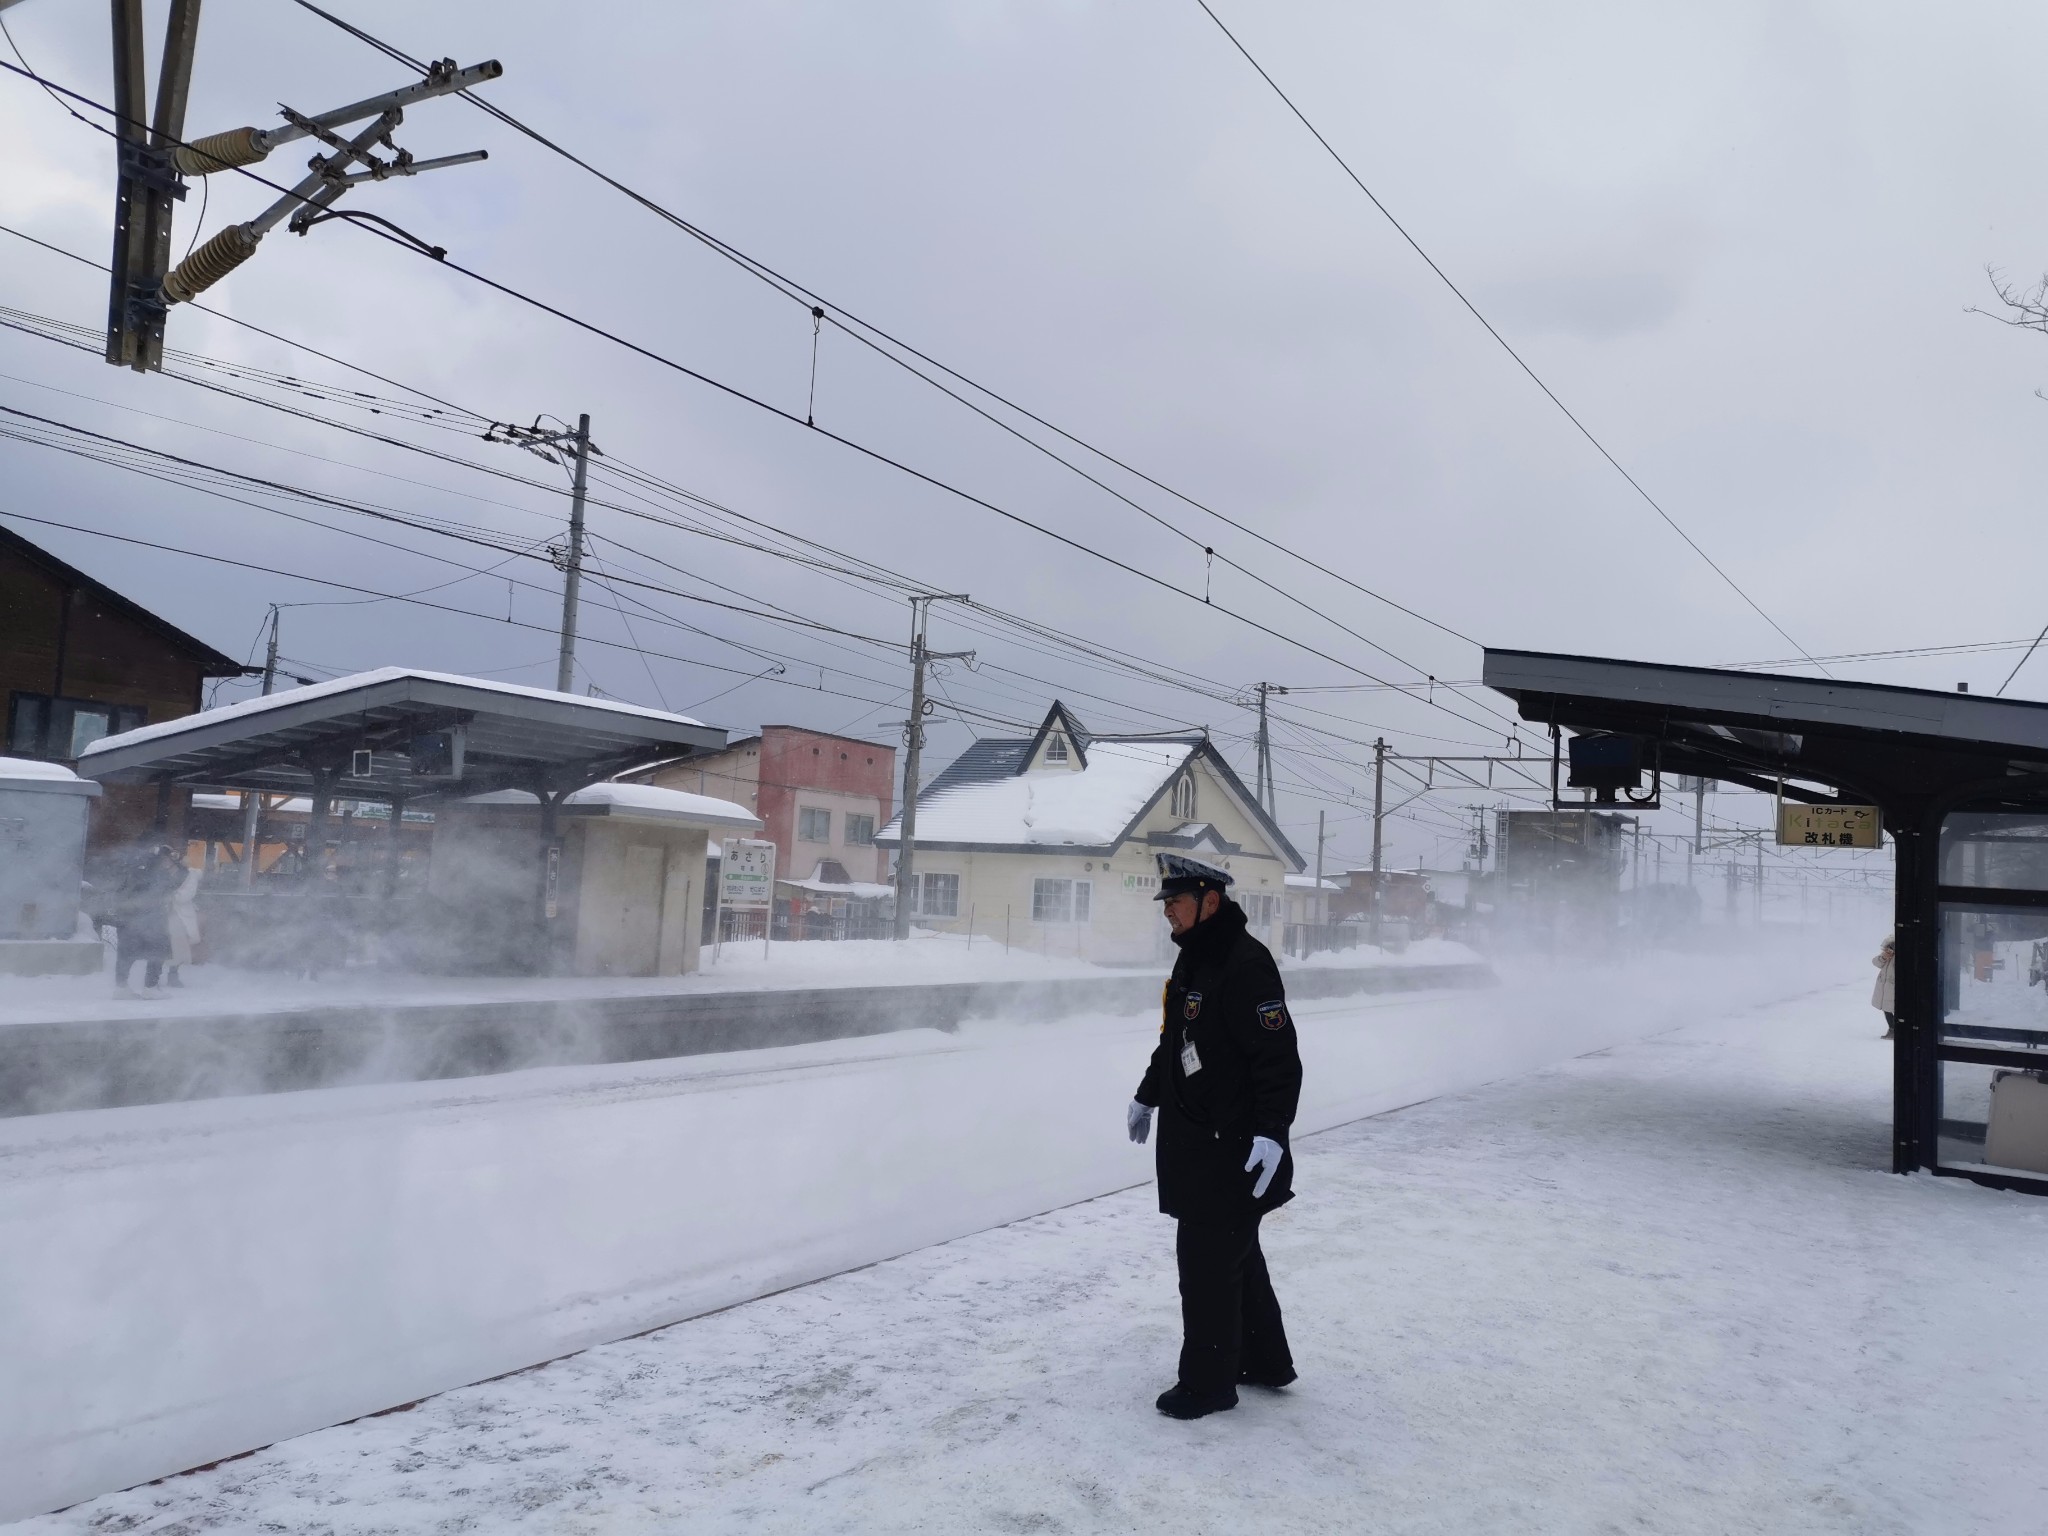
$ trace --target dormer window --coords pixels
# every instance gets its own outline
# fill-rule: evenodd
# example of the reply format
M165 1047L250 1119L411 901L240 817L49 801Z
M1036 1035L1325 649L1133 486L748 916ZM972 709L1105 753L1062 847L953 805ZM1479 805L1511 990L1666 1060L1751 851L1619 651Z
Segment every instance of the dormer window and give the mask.
M1173 787L1171 805L1173 815L1183 820L1190 820L1195 817L1197 809L1196 785L1193 774L1189 773L1178 779Z
M1045 755L1047 762L1064 764L1069 761L1069 751L1065 737L1061 734L1055 733L1049 739Z

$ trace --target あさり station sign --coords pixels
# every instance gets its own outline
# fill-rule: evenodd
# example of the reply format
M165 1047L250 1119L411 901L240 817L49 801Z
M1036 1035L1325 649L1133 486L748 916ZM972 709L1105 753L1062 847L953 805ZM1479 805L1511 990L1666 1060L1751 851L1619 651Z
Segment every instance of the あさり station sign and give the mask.
M1881 846L1882 834L1878 807L1867 805L1802 805L1783 803L1779 806L1777 842L1781 846L1836 848L1876 849Z

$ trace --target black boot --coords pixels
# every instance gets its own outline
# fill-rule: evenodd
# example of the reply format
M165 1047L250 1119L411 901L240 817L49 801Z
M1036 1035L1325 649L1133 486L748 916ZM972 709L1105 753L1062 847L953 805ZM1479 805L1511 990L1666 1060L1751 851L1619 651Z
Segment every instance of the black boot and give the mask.
M1234 1387L1227 1386L1209 1390L1197 1390L1178 1383L1155 1400L1160 1412L1176 1419L1191 1420L1216 1412L1235 1408L1239 1402Z
M1247 1370L1239 1373L1240 1383L1278 1391L1292 1384L1297 1378L1297 1373L1291 1365L1256 1372Z

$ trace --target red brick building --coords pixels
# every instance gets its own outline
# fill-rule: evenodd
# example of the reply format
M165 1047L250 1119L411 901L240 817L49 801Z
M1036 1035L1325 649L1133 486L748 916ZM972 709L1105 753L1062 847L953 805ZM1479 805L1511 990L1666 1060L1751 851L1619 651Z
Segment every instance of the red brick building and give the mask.
M0 701L6 709L0 755L73 763L85 746L104 736L193 713L201 707L206 679L241 674L240 664L4 527L0 527ZM148 831L159 811L154 791L131 787L111 788L93 809L92 842L101 848ZM186 796L180 791L164 809L171 830L181 825Z
M892 817L896 761L893 747L788 725L766 725L759 734L734 740L724 751L683 766L653 770L637 777L661 786L712 795L749 807L766 823L760 836L776 844L778 877L806 880L819 872L821 864L837 864L844 876L825 871L827 881L884 882L888 877L888 853L873 844L874 833Z

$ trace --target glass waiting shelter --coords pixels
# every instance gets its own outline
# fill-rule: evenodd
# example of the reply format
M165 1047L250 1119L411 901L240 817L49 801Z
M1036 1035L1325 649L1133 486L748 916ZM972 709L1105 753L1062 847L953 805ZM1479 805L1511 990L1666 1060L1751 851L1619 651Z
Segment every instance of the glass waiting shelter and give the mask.
M1513 700L1522 719L1599 746L1571 752L1574 776L1591 804L1652 805L1666 776L1697 776L1782 795L1785 802L1822 807L1874 806L1895 850L1894 1170L1926 1170L2008 1188L2048 1194L2048 704L1854 682L1508 650L1486 651L1483 681Z

